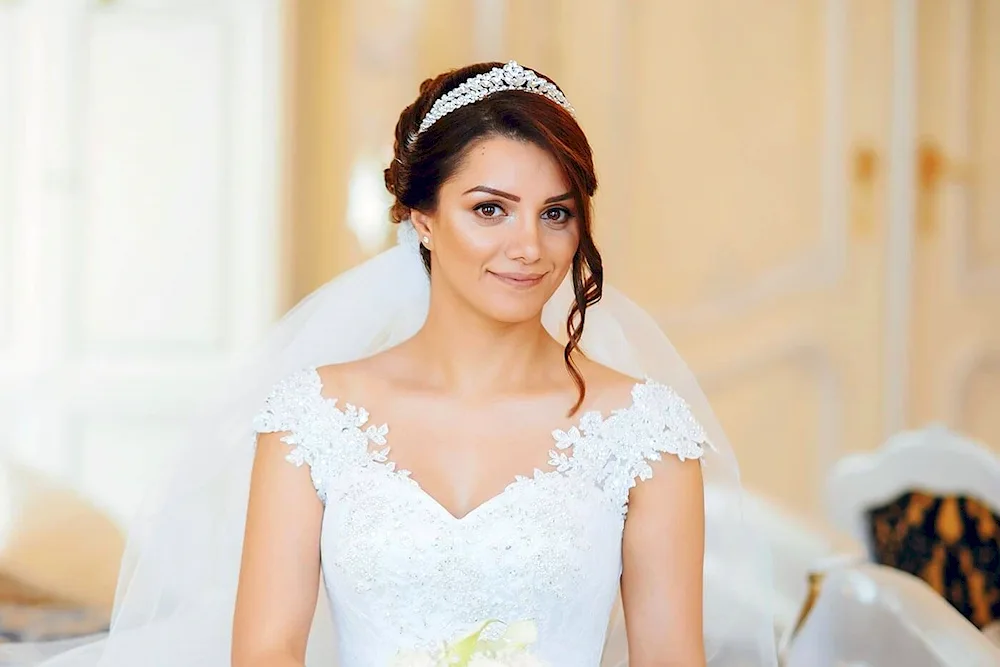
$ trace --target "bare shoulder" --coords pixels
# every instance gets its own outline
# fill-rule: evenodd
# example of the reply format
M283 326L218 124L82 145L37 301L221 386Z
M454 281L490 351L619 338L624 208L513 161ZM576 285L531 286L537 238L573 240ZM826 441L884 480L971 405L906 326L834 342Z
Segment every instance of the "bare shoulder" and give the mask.
M320 378L324 395L338 398L349 395L358 390L358 385L363 385L366 373L367 359L362 359L357 361L329 364L317 367L316 371Z
M345 402L364 405L366 400L375 390L378 378L372 372L372 365L369 358L355 361L325 365L317 368L316 371L320 379L323 395L328 398L335 398Z
M617 371L587 358L579 358L577 363L586 383L587 397L585 404L590 409L605 412L626 407L632 403L632 390L642 380Z
M361 405L368 405L367 401L385 396L400 380L412 364L405 350L395 347L355 361L324 365L316 368L325 396L339 399Z

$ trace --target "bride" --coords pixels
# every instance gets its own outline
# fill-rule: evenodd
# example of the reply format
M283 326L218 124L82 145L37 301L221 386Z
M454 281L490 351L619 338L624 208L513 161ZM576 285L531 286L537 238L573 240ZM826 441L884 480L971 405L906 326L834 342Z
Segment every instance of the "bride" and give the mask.
M775 664L765 548L743 521L735 459L694 378L648 315L603 283L602 260L592 234L591 198L597 188L591 149L569 103L553 81L513 63L479 63L426 80L396 125L395 157L384 173L400 244L320 289L281 322L256 365L232 389L233 404L198 428L196 445L130 537L110 635L71 645L10 649L22 663L73 666L191 665L201 667L387 666L402 652L434 648L484 626L495 636L508 624L529 621L537 632L530 653L551 667L647 666L770 666Z

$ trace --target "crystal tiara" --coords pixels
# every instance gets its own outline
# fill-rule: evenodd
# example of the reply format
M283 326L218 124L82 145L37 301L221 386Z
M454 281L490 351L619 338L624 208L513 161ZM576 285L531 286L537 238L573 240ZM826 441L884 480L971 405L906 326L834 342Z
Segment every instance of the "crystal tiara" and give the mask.
M509 61L506 65L494 68L488 72L470 78L436 100L431 109L423 119L417 131L408 138L411 143L438 120L456 109L479 101L496 92L511 90L530 92L544 96L560 105L572 115L574 110L562 92L554 84L514 61Z

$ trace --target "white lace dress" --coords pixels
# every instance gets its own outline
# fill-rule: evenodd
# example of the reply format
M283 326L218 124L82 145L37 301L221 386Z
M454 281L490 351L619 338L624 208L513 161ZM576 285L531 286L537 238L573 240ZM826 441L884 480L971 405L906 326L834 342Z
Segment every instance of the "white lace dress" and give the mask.
M631 405L605 416L589 411L568 431L555 430L549 469L515 479L507 488L460 519L455 517L388 460L387 426L369 425L366 410L324 397L320 377L313 368L294 374L276 386L254 424L257 432L288 432L282 439L291 446L290 463L310 466L312 482L325 505L321 541L322 568L337 631L341 666L384 667L399 650L424 647L465 634L485 620L534 620L540 634L532 652L554 667L596 667L600 661L606 627L620 586L622 539L629 489L653 474L649 463L665 453L685 459L703 457L706 435L681 398L667 386L648 381L634 385Z

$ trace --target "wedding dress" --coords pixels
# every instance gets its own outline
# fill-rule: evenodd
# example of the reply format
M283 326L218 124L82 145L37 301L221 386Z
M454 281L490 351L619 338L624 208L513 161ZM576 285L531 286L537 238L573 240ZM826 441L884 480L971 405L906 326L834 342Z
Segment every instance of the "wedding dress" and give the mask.
M648 314L608 285L599 304L589 308L581 348L590 359L642 380L633 387L631 403L607 414L587 413L569 431L555 431L548 466L517 480L462 518L454 517L391 460L389 426L369 423L367 411L321 385L316 367L364 358L408 339L424 324L429 302L429 280L419 257L417 233L408 222L401 225L399 244L323 286L280 321L248 368L221 388L222 403L191 426L191 447L178 460L164 487L150 494L131 531L122 566L110 634L55 644L0 646L0 665L44 665L48 667L228 667L232 624L256 432L286 432L290 464L308 465L316 491L325 503L321 540L323 591L309 638L307 667L383 667L398 650L453 639L486 621L534 621L539 633L532 650L554 667L622 667L628 664L625 624L619 593L622 537L629 489L653 473L649 462L666 455L701 460L705 499L704 642L710 667L775 667L768 545L744 518L738 469L732 449L692 373ZM542 323L555 339L565 343L565 322L573 295L568 279L545 306ZM688 511L685 507L668 507L664 513Z
M455 517L391 462L387 425L369 425L366 409L325 398L318 372L308 368L281 382L254 423L258 432L288 431L284 440L293 446L289 462L310 465L312 482L325 505L321 542L323 573L339 641L340 664L355 667L385 667L399 650L433 649L438 642L463 636L487 619L534 621L539 634L532 652L552 667L595 667L600 663L605 632L618 591L622 537L629 487L653 474L649 462L665 454L685 459L702 457L707 437L681 398L668 387L650 381L634 385L631 404L606 416L589 411L567 432L556 430L549 469L513 480L508 487L461 518Z

